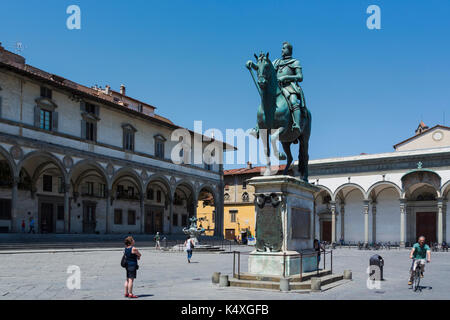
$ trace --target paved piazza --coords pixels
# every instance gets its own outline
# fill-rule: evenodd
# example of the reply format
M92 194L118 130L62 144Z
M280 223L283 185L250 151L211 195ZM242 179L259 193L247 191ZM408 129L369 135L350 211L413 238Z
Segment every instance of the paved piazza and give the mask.
M370 251L343 248L334 250L334 271L340 273L345 269L352 269L354 280L321 293L286 293L263 290L253 290L237 288L220 288L210 282L213 271L232 274L233 254L194 254L193 263L188 264L184 253L175 253L159 252L152 249L142 249L143 256L140 262L134 293L142 299L219 299L342 299L346 300L369 299L450 299L450 253L432 253L432 262L426 266L425 277L421 284L427 287L420 292L414 293L407 285L407 271L409 267L408 250ZM120 266L121 250L106 251L102 251L12 254L0 254L0 300L14 299L122 299L125 271ZM384 279L380 289L367 289L366 282L369 257L375 253L380 254L385 260ZM81 270L81 290L69 290L66 286L67 279L70 275L66 273L69 265L78 265ZM245 258L242 262L242 270L247 270Z

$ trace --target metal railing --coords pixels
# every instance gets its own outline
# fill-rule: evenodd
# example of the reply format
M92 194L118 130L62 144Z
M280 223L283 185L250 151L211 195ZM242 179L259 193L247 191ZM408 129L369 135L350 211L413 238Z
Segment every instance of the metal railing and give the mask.
M299 264L299 274L300 282L303 281L303 258L315 257L317 262L316 270L316 275L319 276L320 272L320 260L318 259L319 253L317 252L310 253L300 253L292 255L288 255L290 260L298 258ZM233 251L233 278L240 279L241 273L241 255L250 255L251 253L249 252ZM320 259L323 261L323 266L322 270L326 270L326 258L328 254L330 257L329 263L331 274L333 271L333 250L321 250L320 255L324 259ZM287 277L286 276L286 254L284 251L283 256L283 278ZM273 256L273 253L269 253L259 252L258 255L262 255ZM237 264L237 274L236 271L236 262Z
M177 250L174 250L178 252L184 251L184 246L185 240L169 239L164 239L160 241L161 249L165 250L166 251L175 251L172 249L176 246ZM207 239L209 240L200 240L199 244L204 245L209 245L213 247L217 247L225 251L231 252L232 248L233 242L228 240L211 240ZM156 240L155 242L154 241L156 247ZM195 251L195 246L193 250Z

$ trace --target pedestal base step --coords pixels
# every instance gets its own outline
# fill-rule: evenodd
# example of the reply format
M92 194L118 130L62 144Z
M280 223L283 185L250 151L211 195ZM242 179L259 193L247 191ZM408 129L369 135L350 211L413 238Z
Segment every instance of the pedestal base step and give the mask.
M289 287L291 291L302 292L311 292L311 277L315 277L320 277L321 281L322 291L338 285L337 281L344 283L347 281L343 281L343 275L333 275L330 270L323 270L319 272L319 276L317 276L317 272L304 274L301 282L299 275L289 277L290 280ZM240 274L240 279L232 278L229 281L230 286L236 287L260 289L280 290L280 277L276 276L260 276L248 274Z

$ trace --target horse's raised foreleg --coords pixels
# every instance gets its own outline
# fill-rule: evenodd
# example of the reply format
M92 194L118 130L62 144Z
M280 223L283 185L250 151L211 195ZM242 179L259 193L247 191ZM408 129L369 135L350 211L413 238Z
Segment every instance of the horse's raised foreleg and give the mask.
M270 154L270 136L268 132L268 130L261 130L260 132L264 150L264 154L266 159L266 168L263 174L263 175L268 176L266 175L271 175L271 171Z
M291 164L293 159L292 154L290 149L291 145L291 142L282 142L282 144L284 152L287 156L287 163L285 168L283 172L283 175L287 175Z

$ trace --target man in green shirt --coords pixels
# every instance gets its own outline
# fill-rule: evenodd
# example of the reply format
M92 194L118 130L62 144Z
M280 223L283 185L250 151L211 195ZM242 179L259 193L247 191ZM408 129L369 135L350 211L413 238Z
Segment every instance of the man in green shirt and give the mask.
M156 242L155 249L161 249L160 244L160 234L158 231L157 233L154 238L154 239Z
M430 247L426 244L425 243L425 238L426 237L422 236L418 238L418 243L415 243L410 253L410 259L414 259L410 270L410 279L408 283L408 285L412 285L412 282L414 277L414 273L418 264L422 264L422 271L424 271L424 269L425 259L428 263L431 262L431 251ZM423 277L423 273L422 272L421 277Z

